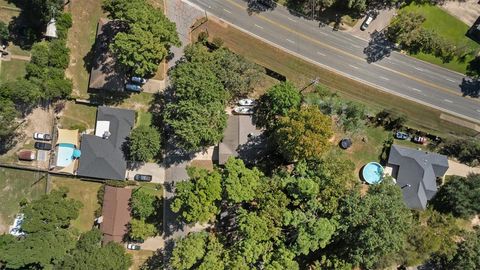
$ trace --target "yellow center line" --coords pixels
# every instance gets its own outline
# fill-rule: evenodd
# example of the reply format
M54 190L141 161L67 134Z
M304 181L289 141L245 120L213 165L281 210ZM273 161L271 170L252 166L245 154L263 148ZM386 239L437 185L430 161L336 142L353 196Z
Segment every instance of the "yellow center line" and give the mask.
M366 62L364 58L357 56L333 46L329 45L309 36L298 32L286 26L267 18L262 15L257 15L255 16L271 24L312 42L329 49L345 55L354 59L359 60L363 62ZM383 69L394 73L410 79L431 87L451 93L461 97L461 94L457 91L444 87L435 84L421 79L404 73L381 65L374 63L370 65L374 65ZM237 3L232 0L225 0L233 5L238 8L243 10L247 8ZM479 102L478 99L474 101Z

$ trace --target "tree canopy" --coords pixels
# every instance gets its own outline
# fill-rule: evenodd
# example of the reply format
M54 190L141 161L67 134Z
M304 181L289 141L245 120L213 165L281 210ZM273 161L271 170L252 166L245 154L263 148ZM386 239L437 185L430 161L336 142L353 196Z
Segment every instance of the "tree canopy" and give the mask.
M156 157L159 153L161 145L160 134L154 127L142 125L133 129L130 135L129 142L129 154L131 159L135 161L147 161L151 160Z
M225 168L223 172L224 183L226 192L228 199L236 203L253 200L255 198L261 183L260 184L262 173L256 168L250 169L246 168L244 162L241 160L230 157L225 164Z

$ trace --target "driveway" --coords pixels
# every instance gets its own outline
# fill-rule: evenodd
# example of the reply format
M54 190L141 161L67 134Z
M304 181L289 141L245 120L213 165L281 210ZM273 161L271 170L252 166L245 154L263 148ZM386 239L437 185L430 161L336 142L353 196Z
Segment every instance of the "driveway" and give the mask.
M368 28L363 32L360 28L367 16L362 17L352 29L348 31L353 35L364 40L369 41L371 38L371 34L375 32L380 32L387 27L392 19L396 13L396 9L386 9L378 11L380 12L376 17L370 24Z
M165 180L165 168L162 166L156 163L145 163L145 164L137 168L129 170L127 170L127 179L132 180L136 174L141 174L152 175L153 179L152 180L153 183L161 183L163 184Z
M480 167L470 167L464 164L455 161L449 160L448 163L449 163L449 167L446 173L446 175L456 175L465 177L470 173L475 173L480 174Z

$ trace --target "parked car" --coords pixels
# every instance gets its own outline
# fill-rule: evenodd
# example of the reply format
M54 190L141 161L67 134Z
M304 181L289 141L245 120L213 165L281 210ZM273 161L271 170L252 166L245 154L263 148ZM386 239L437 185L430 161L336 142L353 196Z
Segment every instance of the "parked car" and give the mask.
M252 106L256 105L256 101L252 99L242 99L238 101L238 104L241 106Z
M360 28L363 31L367 29L370 24L373 20L373 16L369 15L368 15L364 22L362 24Z
M52 145L49 143L39 142L35 142L34 146L36 149L43 150L50 150L52 149Z
M49 141L51 140L51 136L50 134L42 133L35 132L33 136L34 139L38 140Z
M138 245L134 245L136 244L129 243L127 246L127 249L134 250L139 250L142 248Z
M409 135L407 133L403 132L396 132L395 134L395 138L400 140L404 140L408 139Z
M134 180L139 181L149 182L152 181L152 175L137 174L134 176Z
M25 151L21 151L16 155L18 155L18 159L21 160L28 161L32 161L36 159L36 153L35 151L27 150L23 150Z
M132 77L131 76L131 81L134 83L140 84L144 84L148 81L146 79L139 77L134 77L136 76Z
M134 84L127 84L126 83L125 88L127 91L136 92L140 92L142 91L142 87L138 85Z
M413 138L413 142L420 144L422 144L426 143L427 139L427 138L420 136L416 136Z
M252 107L251 107L238 106L234 108L233 112L237 114L250 115L254 113L252 112L254 112Z

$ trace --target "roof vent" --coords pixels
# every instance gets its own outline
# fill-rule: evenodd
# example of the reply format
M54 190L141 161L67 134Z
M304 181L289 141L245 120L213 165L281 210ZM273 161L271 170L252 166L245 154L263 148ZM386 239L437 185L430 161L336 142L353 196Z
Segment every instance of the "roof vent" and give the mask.
M111 134L109 131L105 131L102 136L103 139L110 139L108 138L112 135Z

